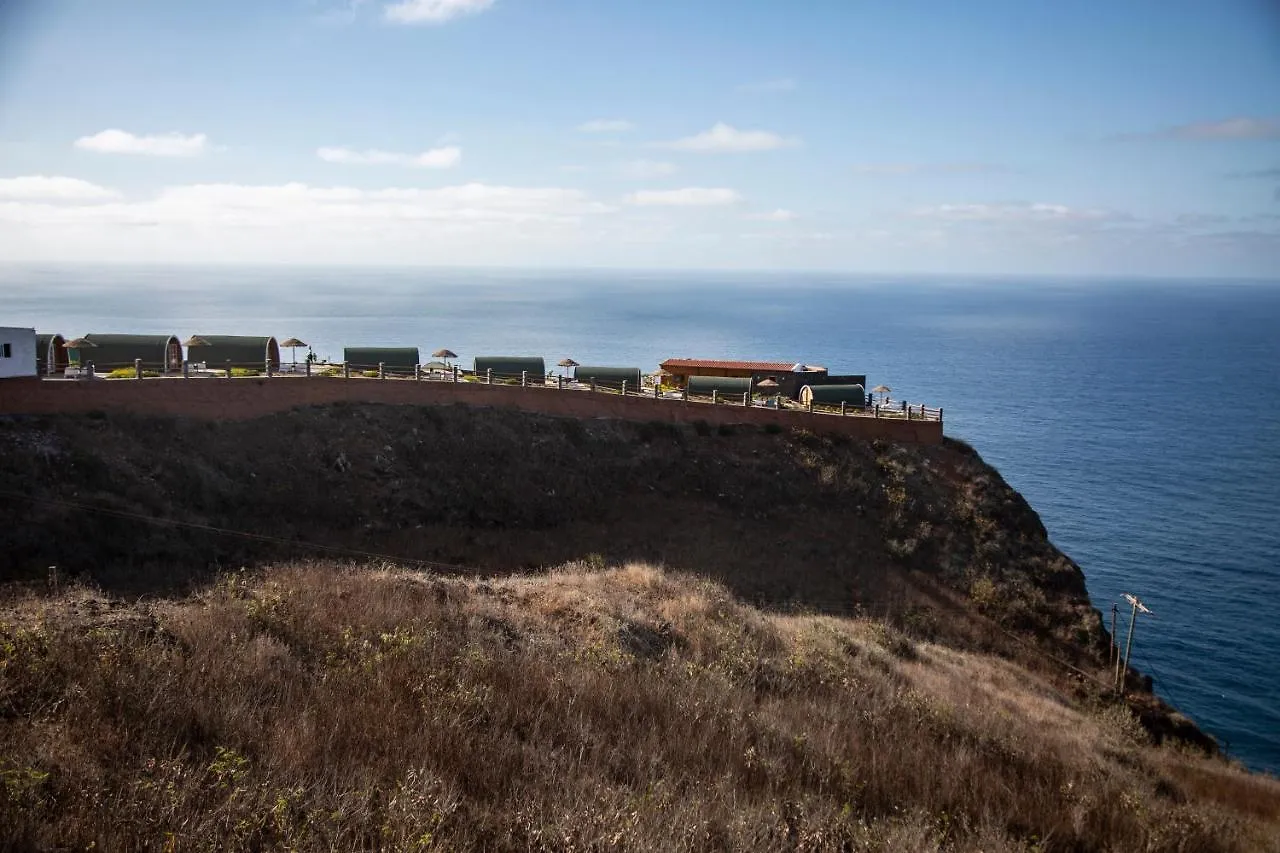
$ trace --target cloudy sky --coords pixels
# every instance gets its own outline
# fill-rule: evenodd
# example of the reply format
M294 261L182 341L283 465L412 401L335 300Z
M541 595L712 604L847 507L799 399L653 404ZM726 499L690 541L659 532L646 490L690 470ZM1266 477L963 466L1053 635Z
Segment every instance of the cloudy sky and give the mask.
M0 0L0 260L334 263L1257 276L1280 276L1280 11L1270 0L1075 0L1056 3L1021 0L776 0Z

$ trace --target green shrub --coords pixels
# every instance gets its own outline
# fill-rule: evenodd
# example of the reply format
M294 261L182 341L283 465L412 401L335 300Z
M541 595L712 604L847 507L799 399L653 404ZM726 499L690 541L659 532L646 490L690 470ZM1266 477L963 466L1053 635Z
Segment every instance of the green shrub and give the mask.
M232 377L251 377L261 375L262 370L255 368L231 367L231 373Z
M135 379L137 375L135 367L120 367L113 370L106 374L106 378L111 379ZM141 374L145 378L154 378L160 375L158 371L144 369Z

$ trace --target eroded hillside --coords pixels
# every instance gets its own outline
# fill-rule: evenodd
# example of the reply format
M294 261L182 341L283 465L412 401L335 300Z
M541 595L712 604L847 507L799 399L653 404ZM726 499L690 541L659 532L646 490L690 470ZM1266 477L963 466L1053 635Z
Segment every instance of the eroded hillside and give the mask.
M9 522L0 531L0 571L11 577L43 579L53 564L63 577L86 577L109 589L137 593L187 589L224 569L317 555L319 547L446 564L463 573L531 570L579 559L612 564L640 560L717 579L746 600L770 608L891 617L918 635L979 645L1007 645L1006 631L1041 640L1069 659L1092 662L1106 641L1078 568L1050 544L1036 514L976 453L955 441L932 447L885 444L742 427L713 429L603 420L583 421L458 406L406 407L345 405L301 410L241 423L111 415L0 420L0 503Z
M384 568L307 564L233 573L183 599L126 602L83 588L25 594L0 610L0 848L138 850L333 849L1085 851L1263 851L1280 849L1280 785L1182 748L1154 746L1123 706L1080 697L1006 659L911 639L879 620L780 614L747 606L721 584L637 565L602 571L578 563L548 574L479 580Z

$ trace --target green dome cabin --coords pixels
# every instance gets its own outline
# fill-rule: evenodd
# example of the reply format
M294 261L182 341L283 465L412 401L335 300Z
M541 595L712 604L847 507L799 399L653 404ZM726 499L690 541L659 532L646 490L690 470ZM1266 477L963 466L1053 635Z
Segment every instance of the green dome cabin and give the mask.
M37 369L39 375L52 375L62 373L69 364L69 357L65 345L65 338L59 334L37 334Z
M188 361L203 362L210 369L224 368L229 363L234 368L265 369L269 360L273 371L278 370L280 365L280 355L278 343L274 337L214 335L194 335L188 345Z
M541 357L495 356L476 356L472 365L476 376L485 377L491 370L494 381L519 382L522 373L526 374L529 381L544 382L546 375L545 360Z
M845 384L833 385L805 385L800 389L799 402L803 405L816 405L839 406L843 404L859 408L865 408L867 400L866 394L863 386L856 384Z
M415 347L346 347L344 351L344 362L354 371L377 370L380 363L384 366L384 372L388 375L414 375L420 356L419 349Z
M580 365L574 368L574 377L577 382L588 384L594 382L597 387L621 390L624 380L628 391L639 391L642 386L641 370L637 367L624 367L590 366Z
M734 377L693 375L687 378L687 393L691 396L711 396L714 391L720 398L741 399L742 395L752 390L752 379L748 377Z
M181 370L183 358L181 343L177 337L170 335L95 334L85 335L83 339L92 346L81 348L67 348L69 358L82 365L92 364L97 372L105 372L124 367L134 368L136 360L141 360L143 370L162 372L175 372Z

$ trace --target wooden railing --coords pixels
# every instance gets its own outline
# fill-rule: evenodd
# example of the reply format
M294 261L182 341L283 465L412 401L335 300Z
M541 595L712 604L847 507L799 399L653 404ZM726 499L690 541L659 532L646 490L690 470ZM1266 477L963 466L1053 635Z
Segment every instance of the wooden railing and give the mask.
M559 374L546 375L477 373L453 365L444 369L415 365L304 362L293 364L264 363L261 367L231 364L216 365L183 361L179 370L162 371L136 360L131 364L88 364L83 368L67 370L68 377L126 379L230 379L256 377L294 379L338 378L348 380L372 379L386 381L473 383L547 389L562 392L580 392L684 401L708 405L752 407L842 417L858 417L897 420L943 421L943 409L915 403L889 400L861 405L854 403L835 404L812 402L803 404L775 395L746 392L738 394L690 394L687 390L646 383L637 388L624 381L618 383L580 382Z

